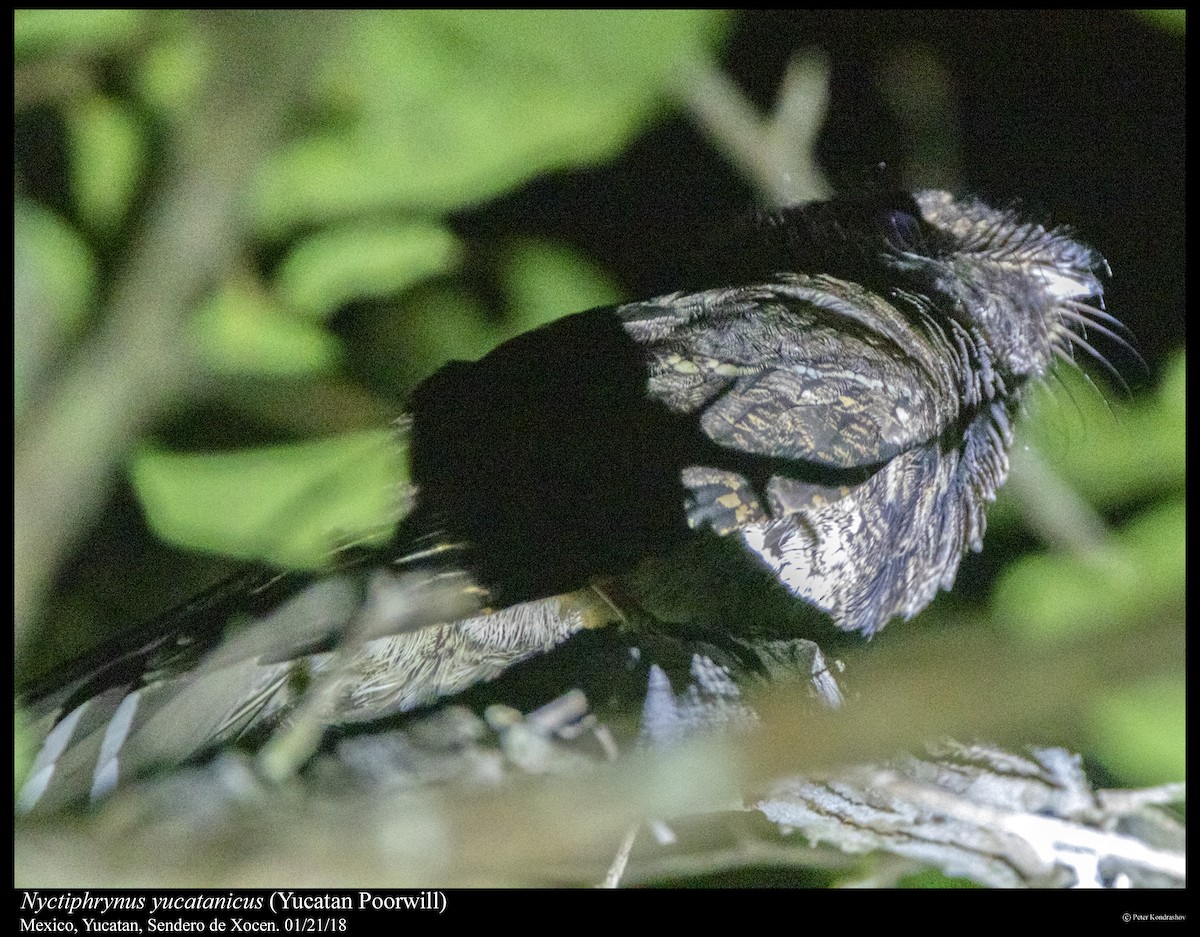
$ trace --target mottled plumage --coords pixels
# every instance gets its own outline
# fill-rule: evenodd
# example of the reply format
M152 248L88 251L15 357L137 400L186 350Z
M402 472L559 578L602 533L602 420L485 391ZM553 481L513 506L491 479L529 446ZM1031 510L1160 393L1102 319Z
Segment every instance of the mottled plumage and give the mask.
M740 576L725 546L738 537L750 562L841 628L872 635L894 617L911 618L953 583L964 550L982 548L986 507L1007 476L1010 427L1025 386L1084 341L1076 331L1107 315L1086 304L1101 297L1101 257L1068 236L974 201L934 191L841 200L783 209L764 225L772 267L750 266L742 282L580 313L508 342L476 363L452 362L416 389L408 419L416 501L388 553L356 558L321 580L285 574L256 579L250 626L225 643L216 641L239 598L230 592L194 606L65 687L39 696L48 738L21 799L28 808L52 788L59 800L108 790L117 780L157 762L181 759L287 711L300 687L340 667L320 715L329 724L371 719L460 691L595 625L621 619L669 628L689 619L687 596L708 590L701 557L710 555L732 581ZM731 619L718 624L739 640L759 623ZM426 595L414 583L422 577L454 587ZM339 658L328 652L339 640L350 644ZM704 598L692 607L721 608Z

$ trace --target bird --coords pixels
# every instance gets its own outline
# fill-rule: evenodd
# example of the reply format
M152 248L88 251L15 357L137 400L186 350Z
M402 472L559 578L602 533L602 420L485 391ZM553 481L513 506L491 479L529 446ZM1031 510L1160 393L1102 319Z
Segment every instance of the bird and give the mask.
M754 627L712 597L721 590L765 589L842 630L870 637L895 618L912 619L953 582L964 552L982 549L987 507L1006 478L1013 426L1026 389L1081 351L1104 360L1086 338L1087 329L1114 336L1118 321L1102 308L1104 259L1072 234L966 195L872 190L764 212L757 221L762 256L729 281L569 315L504 343L475 362L449 362L417 386L396 426L409 451L413 504L385 548L341 552L323 574L255 569L224 583L25 692L42 744L17 800L21 812L96 799L156 765L177 763L286 716L322 684L321 724L362 723L427 704L498 676L520 661L552 651L579 633L619 622L652 622L668 635L704 619L705 640L742 642Z

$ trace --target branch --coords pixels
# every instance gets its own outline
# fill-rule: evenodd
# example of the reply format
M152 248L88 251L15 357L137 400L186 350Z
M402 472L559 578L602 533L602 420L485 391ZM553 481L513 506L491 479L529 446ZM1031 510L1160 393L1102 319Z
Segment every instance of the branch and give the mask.
M249 189L261 164L277 145L294 99L306 85L330 33L326 16L314 14L211 12L192 14L220 57L195 117L178 128L174 171L153 209L103 312L99 331L18 429L15 465L14 605L16 644L19 654L49 583L75 541L99 511L126 451L170 408L197 391L202 378L189 353L186 325L198 299L231 268L249 233Z

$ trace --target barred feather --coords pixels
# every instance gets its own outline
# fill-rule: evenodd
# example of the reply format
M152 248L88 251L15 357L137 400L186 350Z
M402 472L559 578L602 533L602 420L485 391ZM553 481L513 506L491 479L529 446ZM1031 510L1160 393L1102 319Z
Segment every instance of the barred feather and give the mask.
M681 593L665 572L735 534L750 568L761 564L792 594L845 629L872 635L894 617L912 618L953 581L965 549L981 550L987 507L1007 476L1011 428L1024 388L1077 347L1099 358L1081 332L1120 324L1100 309L1102 257L1067 235L974 200L933 191L793 206L767 219L778 267L748 270L746 282L579 313L507 343L476 363L452 362L415 390L409 420L416 505L386 554L358 558L323 579L277 574L242 581L188 606L136 643L33 699L46 737L19 801L23 810L99 795L158 764L176 763L288 713L300 685L337 678L321 716L329 724L369 720L455 693L612 618L679 620L668 607ZM641 608L608 606L586 590L600 579ZM241 632L224 634L229 617L250 619ZM730 620L733 632L757 624Z

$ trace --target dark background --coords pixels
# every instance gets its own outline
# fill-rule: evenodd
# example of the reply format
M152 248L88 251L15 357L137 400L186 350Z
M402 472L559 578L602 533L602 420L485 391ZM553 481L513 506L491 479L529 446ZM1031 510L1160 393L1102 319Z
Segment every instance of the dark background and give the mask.
M817 158L835 190L851 190L863 184L880 161L890 164L914 187L940 184L950 172L959 190L994 204L1018 204L1037 219L1069 226L1106 256L1114 272L1106 305L1135 331L1139 351L1154 370L1183 341L1184 73L1182 38L1123 12L788 11L743 12L722 58L722 65L763 113L770 109L788 62L797 52L820 51L832 68L828 116L819 140ZM464 232L532 230L576 245L611 270L631 297L661 294L703 273L693 268L714 260L705 247L714 226L726 226L755 201L750 188L682 114L646 132L620 161L605 168L546 177L458 221ZM889 69L915 52L931 55L942 67L957 108L957 128L941 127L957 167L914 165L921 144L886 105ZM1133 385L1146 380L1117 350L1105 345Z

